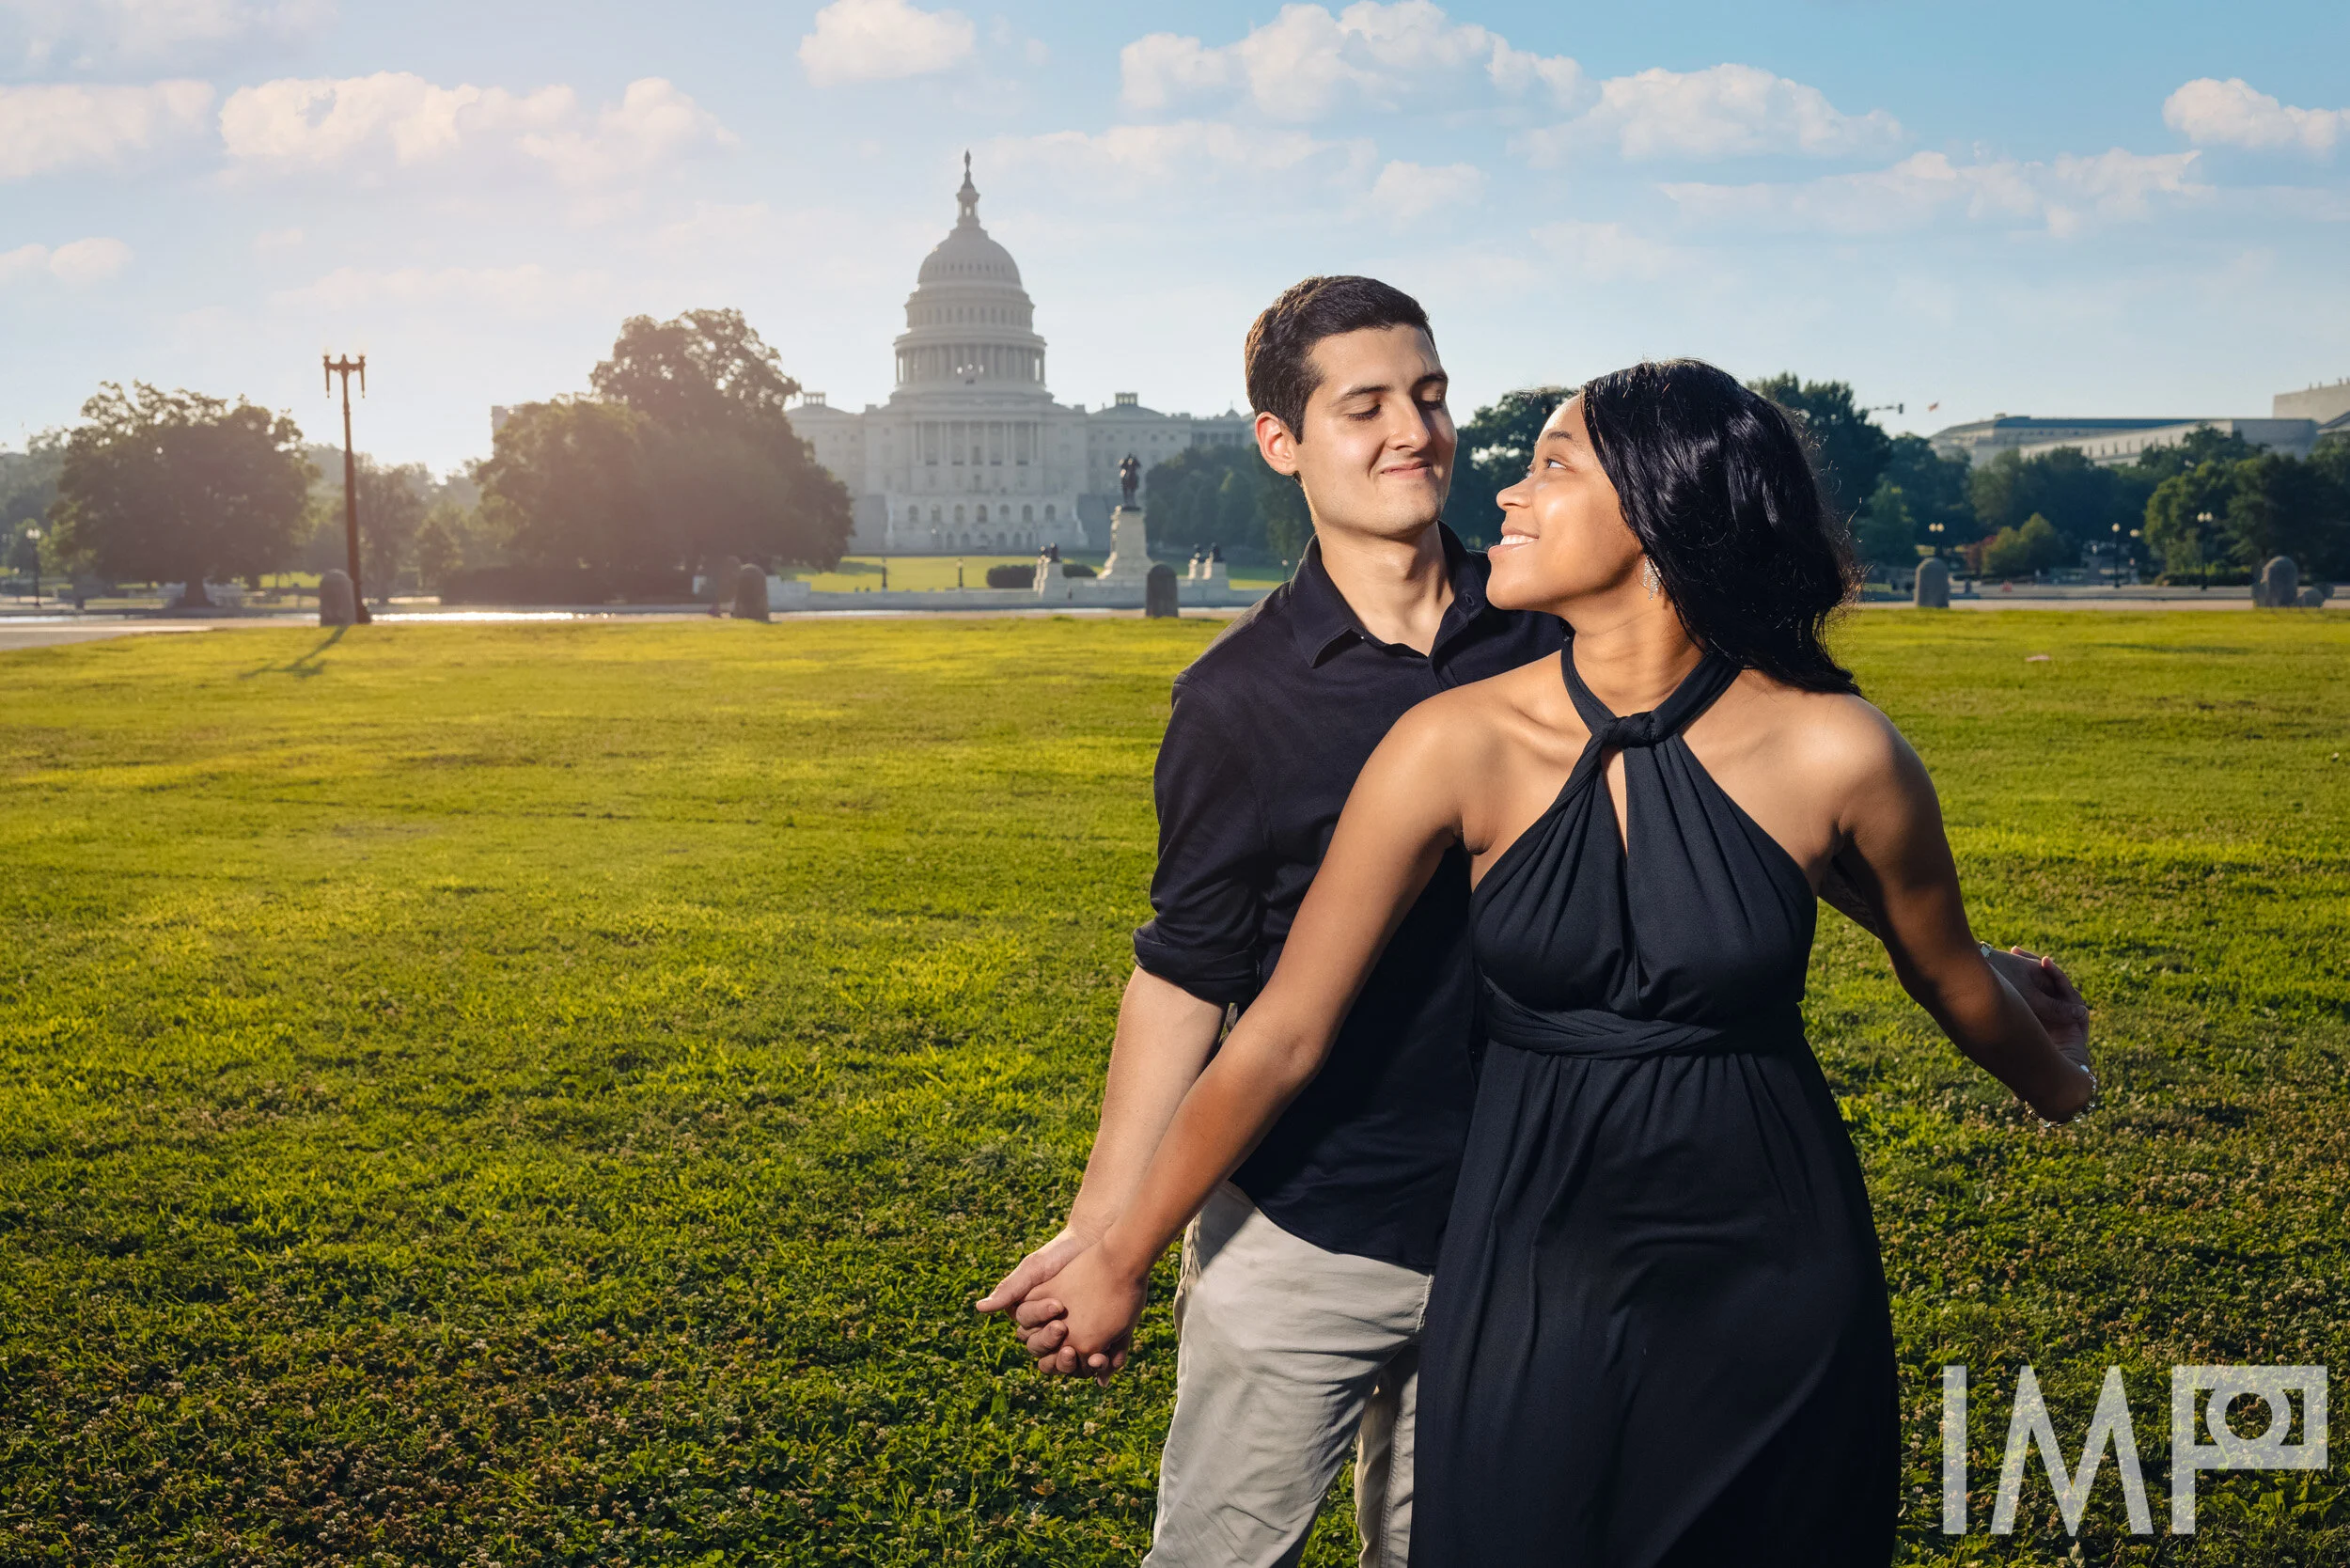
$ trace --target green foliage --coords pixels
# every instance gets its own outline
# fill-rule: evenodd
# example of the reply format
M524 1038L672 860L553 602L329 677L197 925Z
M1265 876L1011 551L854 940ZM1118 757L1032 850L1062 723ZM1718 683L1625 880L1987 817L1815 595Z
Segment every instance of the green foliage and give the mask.
M1918 543L1954 547L1981 537L1970 495L1971 466L1965 457L1947 457L1935 451L1927 438L1911 433L1892 436L1889 454L1878 484L1898 487L1915 527ZM1932 524L1942 524L1941 533L1934 533Z
M387 466L363 455L357 461L356 487L362 555L362 581L371 594L388 594L402 572L412 568L418 532L427 514L433 478L422 463Z
M791 429L784 405L799 384L781 371L774 353L736 310L693 310L666 322L635 316L624 323L612 353L590 375L595 396L524 406L497 433L493 457L478 468L484 517L518 560L626 572L688 567L729 555L776 567L796 564L828 568L839 559L851 531L851 497Z
M1982 570L1987 575L1999 578L2019 577L2077 562L2077 550L2045 517L2034 512L2020 527L2002 528L1987 544L1982 554Z
M2127 481L2122 470L2096 465L2077 448L2065 447L2028 459L2008 448L1973 470L1970 490L1979 527L1985 535L2020 530L2034 514L2044 517L2076 547L2093 541L2110 541L2112 524L2120 520L2125 531L2136 524L2145 494Z
M1146 482L1146 529L1152 541L1179 548L1219 543L1265 551L1285 559L1295 559L1310 532L1310 525L1297 483L1271 470L1253 444L1233 447L1207 446L1190 447L1151 466Z
M2221 525L2233 494L2232 465L2216 461L2206 461L2161 481L2153 492L2146 506L2144 530L2146 543L2163 562L2166 572L2176 578L2203 573L2225 556Z
M1796 416L1813 447L1814 462L1825 498L1835 517L1849 522L1874 489L1893 455L1892 438L1857 406L1851 385L1841 382L1804 383L1792 373L1783 373L1749 384L1750 389L1772 400Z
M1460 430L1454 476L1445 509L1446 521L1469 543L1482 548L1499 539L1500 513L1497 494L1527 477L1536 438L1553 412L1575 394L1575 387L1550 385L1512 391L1476 413Z
M2350 488L2335 478L2326 463L2264 453L2238 460L2208 460L2162 480L2154 490L2145 508L2145 538L2173 577L2204 574L2214 566L2229 563L2255 570L2273 555L2291 556L2305 574L2328 579L2350 574Z
M495 433L492 456L479 465L484 518L514 558L532 565L643 570L675 562L676 551L650 524L654 500L646 478L646 418L624 405L584 399L565 398L516 407Z
M1095 1568L1142 1552L1174 1364L1162 1268L1131 1373L1108 1389L1043 1382L969 1302L1056 1222L1080 1174L1154 849L1149 777L1172 676L1215 635L1213 621L938 620L231 631L5 654L10 700L0 718L0 1560L134 1568L619 1563ZM2350 620L2331 616L1859 613L1839 650L1934 771L1978 932L2057 952L2092 1001L2107 1105L2076 1130L2043 1135L1900 994L1879 946L1825 915L1804 1003L1810 1035L1862 1157L1894 1298L1907 1507L1899 1562L2307 1568L2350 1560L2345 1458L2320 1474L2203 1476L2198 1536L2127 1537L2108 1462L2075 1559L2035 1462L2016 1535L1985 1533L2017 1368L2036 1367L2072 1455L2107 1365L2124 1367L2160 1518L2170 1365L2350 1363ZM1972 1368L1974 1534L1938 1533L1940 1367ZM1312 1568L1354 1560L1342 1482L1306 1558Z
M781 370L777 357L738 310L697 309L664 322L640 315L624 322L611 357L596 366L589 382L597 396L644 415L647 489L662 510L653 523L686 564L730 554L747 559L828 568L839 559L852 530L851 500L845 486L815 462L811 447L792 431L785 406L801 385Z
M2270 452L2233 463L2225 525L2230 556L2236 563L2255 570L2278 554L2292 557L2304 573L2328 579L2350 572L2350 492L2314 464Z
M1908 565L1916 562L1919 529L1903 489L1888 479L1882 479L1853 525L1856 550L1863 561L1887 565Z
M0 535L10 535L28 524L40 524L56 495L57 479L63 464L65 439L63 431L47 431L31 437L26 452L0 452Z
M462 504L453 499L436 501L426 513L415 539L415 557L419 577L426 589L436 589L454 573L495 564L496 547L481 519L478 508Z
M53 508L59 556L107 576L184 581L188 607L206 605L206 577L254 576L285 565L304 529L310 468L301 455L301 433L290 418L248 403L136 384L130 392L110 382L81 409L83 421L67 436Z
M985 572L985 586L990 588L1027 588L1033 586L1035 578L1034 568L1017 563L990 566Z

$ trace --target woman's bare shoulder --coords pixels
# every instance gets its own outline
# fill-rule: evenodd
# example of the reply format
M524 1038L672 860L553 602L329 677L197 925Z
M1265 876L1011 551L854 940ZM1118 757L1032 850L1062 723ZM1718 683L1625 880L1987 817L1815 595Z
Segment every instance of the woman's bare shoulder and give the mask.
M1424 764L1453 770L1486 766L1496 752L1527 730L1544 722L1540 701L1548 688L1559 685L1554 658L1548 658L1441 692L1410 708L1391 729L1380 750L1409 755Z
M1747 722L1755 728L1755 740L1780 763L1822 786L1856 785L1881 781L1916 764L1914 754L1891 720L1872 703L1857 694L1806 691L1750 669L1740 676L1737 683Z

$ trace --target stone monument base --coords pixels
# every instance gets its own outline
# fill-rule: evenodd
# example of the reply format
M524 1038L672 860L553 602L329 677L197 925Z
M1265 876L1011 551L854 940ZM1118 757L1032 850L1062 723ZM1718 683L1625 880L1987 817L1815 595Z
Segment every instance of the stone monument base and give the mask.
M1130 585L1138 588L1146 582L1152 564L1149 554L1144 525L1144 512L1140 507L1120 506L1111 514L1110 553L1098 580L1104 584Z

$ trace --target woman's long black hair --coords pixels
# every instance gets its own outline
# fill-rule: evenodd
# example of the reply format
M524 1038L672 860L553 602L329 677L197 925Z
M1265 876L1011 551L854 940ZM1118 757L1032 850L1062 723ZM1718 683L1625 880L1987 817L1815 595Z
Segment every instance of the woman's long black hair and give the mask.
M1706 362L1680 359L1643 363L1594 378L1580 388L1590 439L1630 525L1693 639L1790 685L1809 691L1857 693L1856 681L1830 654L1824 640L1826 623L1850 600L1858 580L1849 532L1825 508L1803 432L1789 413Z

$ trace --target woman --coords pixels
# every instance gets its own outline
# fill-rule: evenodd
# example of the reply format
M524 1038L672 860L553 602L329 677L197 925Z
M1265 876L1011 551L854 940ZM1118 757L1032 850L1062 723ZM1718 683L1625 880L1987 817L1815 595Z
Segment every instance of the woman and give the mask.
M1274 977L1184 1101L1135 1201L1097 1246L1053 1282L1079 1354L1120 1360L1152 1262L1319 1065L1366 972L1449 845L1469 852L1488 1043L1465 1165L1429 1309L1420 1389L1415 1564L1882 1564L1890 1557L1899 1429L1886 1289L1857 1162L1800 1026L1816 891L1832 864L1879 908L1897 976L1961 1047L2051 1121L2076 1115L2095 1088L1987 964L1970 934L1931 783L1914 754L1823 647L1822 628L1850 592L1850 557L1786 414L1708 365L1641 365L1590 382L1544 426L1528 478L1508 491L1488 592L1495 604L1559 613L1574 633L1565 654L1434 698L1405 716L1363 771Z

